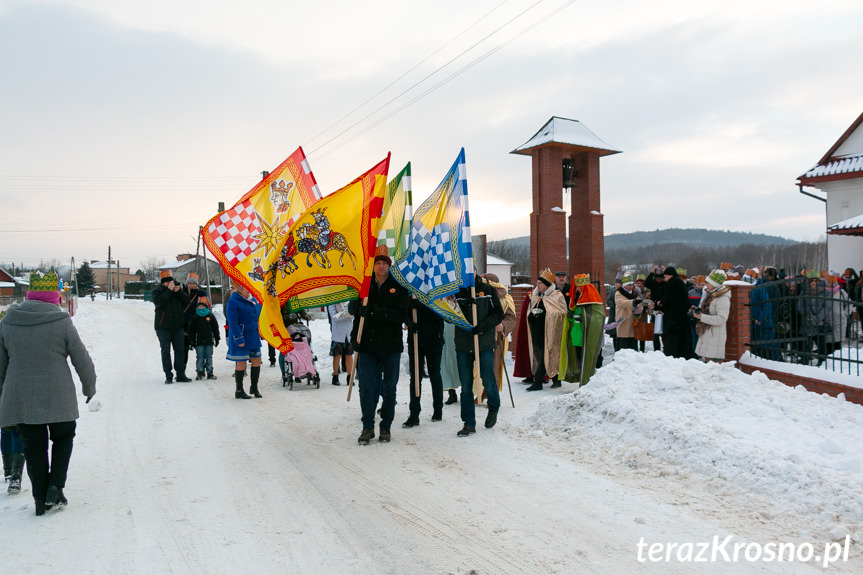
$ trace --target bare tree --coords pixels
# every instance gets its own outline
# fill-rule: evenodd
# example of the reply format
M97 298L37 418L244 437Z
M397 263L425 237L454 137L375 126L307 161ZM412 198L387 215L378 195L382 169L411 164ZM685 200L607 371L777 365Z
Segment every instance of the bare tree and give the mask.
M166 263L164 259L155 257L151 257L141 261L141 269L144 273L143 281L158 281L159 277L159 268Z

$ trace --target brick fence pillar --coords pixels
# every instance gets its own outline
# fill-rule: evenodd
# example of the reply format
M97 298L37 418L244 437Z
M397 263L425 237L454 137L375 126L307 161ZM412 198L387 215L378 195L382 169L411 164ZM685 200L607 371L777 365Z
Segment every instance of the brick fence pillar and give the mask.
M749 350L750 337L751 313L749 305L752 285L735 281L726 283L731 289L731 305L729 317L726 325L727 333L725 356L725 361L737 361L745 351Z

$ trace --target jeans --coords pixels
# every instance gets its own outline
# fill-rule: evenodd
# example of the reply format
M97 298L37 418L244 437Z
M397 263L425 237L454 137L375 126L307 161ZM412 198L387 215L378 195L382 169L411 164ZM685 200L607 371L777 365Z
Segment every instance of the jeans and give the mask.
M421 411L420 401L422 392L422 363L424 358L432 389L433 409L438 410L443 409L443 384L441 374L441 362L443 347L442 342L429 345L419 344L420 395L416 394L413 341L411 336L408 341L410 380L410 414L418 416Z
M163 370L166 376L171 376L172 372L171 349L173 348L174 357L173 364L173 368L176 372L177 376L185 375L185 337L182 329L174 330L156 330L161 349L161 355Z
M456 351L457 363L461 385L461 418L465 425L471 427L476 427L473 388L474 353L470 352ZM481 379L486 394L489 413L497 413L500 406L500 397L494 375L494 349L480 351L479 370Z
M196 356L196 371L202 374L205 370L208 374L213 372L213 364L212 360L213 354L213 345L202 345L200 346L195 346Z
M44 501L49 485L54 485L61 488L65 487L69 462L71 457L76 426L75 420L67 422L60 422L45 424L18 424L17 429L23 441L27 471L30 478L34 500L39 501ZM51 458L49 466L48 452L49 432L51 443Z
M389 430L393 421L396 401L396 388L399 376L400 352L380 354L373 352L360 352L358 356L357 374L361 408L363 429L373 429L378 398L382 396L381 416L380 429Z
M0 451L4 454L19 454L23 453L23 443L20 435L14 426L8 428L3 428L0 432Z

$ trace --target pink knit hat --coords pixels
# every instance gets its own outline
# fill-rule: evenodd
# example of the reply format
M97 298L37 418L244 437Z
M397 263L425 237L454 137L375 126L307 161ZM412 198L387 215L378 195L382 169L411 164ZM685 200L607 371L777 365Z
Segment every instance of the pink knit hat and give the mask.
M26 300L32 300L39 301L55 305L59 305L61 302L61 295L59 291L55 290L53 291L28 291L26 295Z

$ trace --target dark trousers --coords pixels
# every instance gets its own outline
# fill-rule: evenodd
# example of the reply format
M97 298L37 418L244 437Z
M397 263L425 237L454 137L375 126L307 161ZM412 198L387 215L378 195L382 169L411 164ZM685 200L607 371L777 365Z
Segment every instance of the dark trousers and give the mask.
M18 424L17 429L23 442L27 470L31 483L34 500L39 501L44 501L49 485L54 485L61 488L65 487L67 473L72 451L76 427L75 420L67 422L60 422L45 424ZM51 441L51 456L49 465L48 448L49 436Z
M161 349L161 355L163 371L169 377L172 373L172 366L171 353L172 347L174 356L173 363L173 368L176 372L177 376L185 375L185 337L182 329L174 330L156 330Z
M636 341L634 337L618 337L620 349L625 349L636 350Z
M389 430L393 421L396 402L396 390L399 374L400 352L379 354L374 352L359 352L358 357L357 372L363 429L374 429L375 413L379 398L382 398L380 429Z
M420 401L422 392L423 371L422 367L424 359L432 388L433 410L440 410L443 406L443 385L441 373L441 360L443 347L443 343L428 345L419 343L418 347L419 353L420 395L416 394L413 337L409 337L407 342L408 348L410 379L410 402L409 407L411 415L418 416L421 411Z
M272 345L268 343L267 345L268 347L268 358L272 366L275 363L276 359L276 350Z
M677 358L691 359L692 355L692 348L688 329L684 331L672 331L665 333L665 355Z

